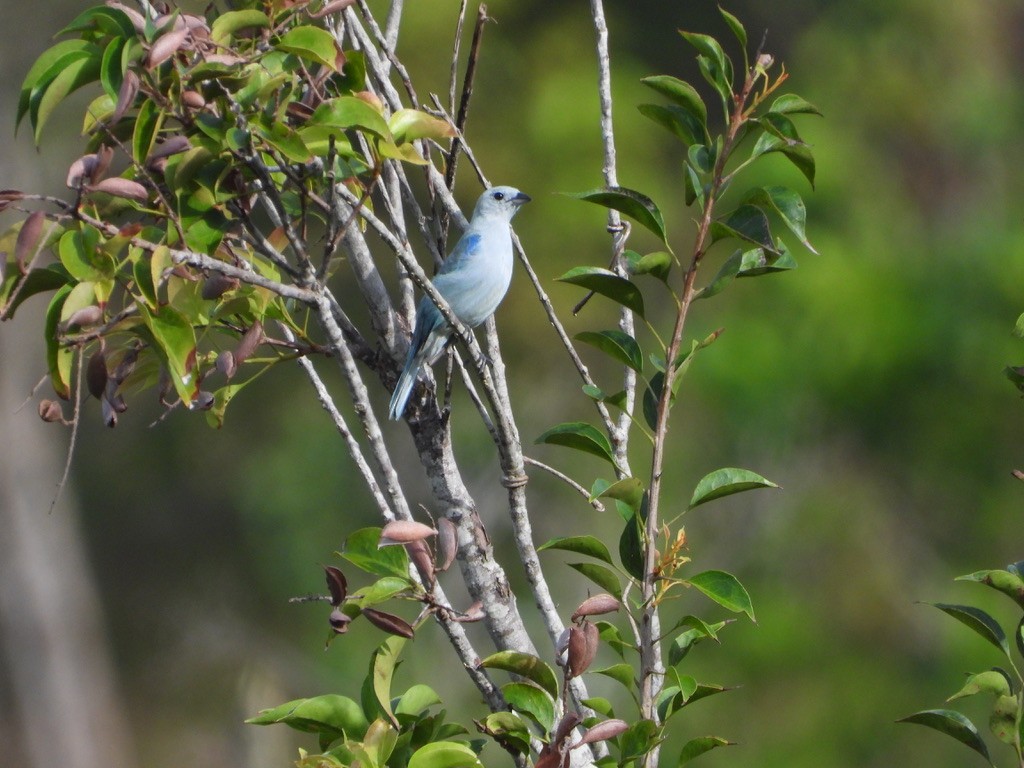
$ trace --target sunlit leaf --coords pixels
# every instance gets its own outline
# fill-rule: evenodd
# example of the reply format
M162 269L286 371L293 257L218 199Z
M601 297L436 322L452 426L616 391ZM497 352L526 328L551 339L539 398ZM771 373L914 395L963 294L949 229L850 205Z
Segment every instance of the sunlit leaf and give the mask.
M554 724L554 703L552 697L538 686L524 682L513 682L502 686L501 691L507 703L514 709L529 716L542 727L545 733L550 732Z
M812 104L796 94L784 94L775 99L769 110L770 112L774 112L782 114L798 114L803 113L821 116L822 113Z
M420 110L410 109L402 109L395 112L387 122L397 145L423 138L437 140L454 137L457 133L452 125L446 121L432 116Z
M554 671L542 660L530 654L514 651L502 651L491 655L481 661L479 666L490 669L500 669L523 677L536 683L553 698L558 696L558 684Z
M615 462L610 443L603 433L588 423L582 422L570 422L558 425L546 431L535 440L535 444L552 444L572 448L604 459L614 466Z
M637 191L623 187L611 187L572 194L567 196L600 205L604 207L616 210L632 218L659 237L662 241L666 241L666 235L664 221L661 211L649 197Z
M1024 581L1018 574L1005 570L983 570L968 575L957 577L956 581L970 581L985 584L1012 598L1019 606L1024 607Z
M308 61L321 64L335 71L339 70L339 59L342 55L333 36L322 28L307 25L294 27L287 32L281 38L274 46L278 50L294 54Z
M537 551L552 549L563 550L596 558L612 565L611 555L606 545L597 537L588 535L565 537L552 539L537 548Z
M413 753L408 762L407 768L479 768L481 764L477 755L468 745L461 742L443 741L435 741L422 746Z
M170 372L172 381L183 403L191 404L197 393L197 386L194 377L194 371L196 348L196 338L191 322L171 306L162 306L153 311L144 305L138 305L139 313L153 337L158 349Z
M698 125L702 127L706 126L707 120L707 109L702 99L694 87L688 83L672 76L661 75L642 78L640 82L669 99L692 115L696 120ZM706 128L699 135L706 137Z
M244 29L269 27L271 22L268 16L261 11L253 9L245 9L245 10L229 11L218 16L211 25L210 37L213 42L218 44L225 43L233 35L240 30Z
M681 766L685 765L697 757L719 747L734 745L734 743L720 737L714 736L707 736L705 737L700 737L689 740L682 748L677 765Z
M622 586L618 576L610 569L604 566L594 563L568 563L568 565L599 586L605 591L615 596L621 596L622 592Z
M637 372L642 374L643 362L643 353L639 345L633 337L621 330L606 330L598 332L586 331L580 333L575 336L576 340L592 345L611 357Z
M707 474L698 483L690 500L689 509L712 500L733 494L757 488L778 488L778 485L751 471L737 468L722 468Z
M381 528L367 527L356 531L348 536L341 556L361 569L379 576L393 576L407 580L409 572L408 556L404 547L379 547Z
M635 672L633 666L627 663L619 663L600 669L593 669L593 673L608 677L618 682L628 690L632 692L635 688Z
M573 268L561 276L558 280L580 286L605 296L624 306L640 316L644 317L644 304L643 297L638 287L630 281L606 269L595 267L582 266Z
M963 687L956 693L949 697L947 702L981 693L993 694L997 697L1011 694L1011 685L1006 673L996 668L969 676Z
M749 594L736 577L729 573L717 570L709 570L688 578L685 581L728 610L736 613L743 612L753 621L755 620L753 609Z
M265 725L284 723L297 730L305 732L320 732L327 731L340 736L344 734L352 738L361 738L368 726L368 722L359 705L351 699L334 693L310 698L294 700L267 710L263 710L257 715L246 720L247 724Z
M319 106L309 120L309 125L318 125L331 126L343 129L355 128L366 130L384 138L391 139L391 132L383 116L368 103L358 98L350 96L342 96L324 102Z

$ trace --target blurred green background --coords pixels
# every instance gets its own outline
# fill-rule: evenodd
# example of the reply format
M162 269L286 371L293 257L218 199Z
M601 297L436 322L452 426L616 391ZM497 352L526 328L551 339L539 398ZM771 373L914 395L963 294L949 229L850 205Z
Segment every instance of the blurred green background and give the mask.
M1024 52L1024 7L1018 2L734 0L727 5L792 75L787 87L815 103L826 116L798 121L819 162L816 190L782 161L769 160L747 182L787 183L804 194L816 256L797 248L797 271L739 283L694 310L691 336L726 331L690 368L674 418L667 491L681 509L697 479L718 466L746 466L784 487L702 507L686 520L694 567L730 569L752 593L759 623L738 622L686 659L690 675L741 689L700 703L674 721L667 762L688 737L716 733L740 744L701 758L707 766L960 766L979 759L949 739L893 721L918 709L938 707L962 683L962 674L1000 663L994 651L966 629L918 601L974 602L1010 623L1009 603L952 577L1021 559L1020 485L1009 473L1020 464L1021 402L1000 369L1024 360L1024 346L1009 333L1024 305ZM51 443L39 486L36 523L44 529L75 513L99 603L122 716L125 766L283 766L310 740L239 724L259 708L323 692L357 693L369 647L384 636L364 624L323 652L327 612L322 605L288 605L287 597L323 590L321 570L349 532L376 520L338 438L297 369L262 379L233 404L223 431L211 431L200 417L177 413L151 429L156 404L135 401L115 431L102 428L98 412L84 420L65 503L45 515L68 434L38 421L31 406L15 415L0 452L6 462L40 432ZM594 37L587 4L492 0L467 135L492 182L517 185L536 200L517 218L517 231L571 332L612 326L613 310L595 300L575 319L568 313L580 292L553 279L573 265L605 265L610 251L603 210L556 195L601 185ZM678 27L715 34L736 54L713 2L608 2L620 183L649 193L664 209L675 249L685 254L695 214L681 204L682 147L635 109L659 98L638 83L648 73L700 78ZM566 469L586 485L605 469L594 460L530 443L546 427L593 413L521 272L497 317L527 453ZM8 22L0 30L0 187L58 190L77 149L78 113L71 104L59 111L37 154L27 130L12 138L18 84L53 32L91 2L54 0L31 7L0 0ZM445 93L457 1L409 2L398 50L423 92ZM489 439L456 397L457 449L493 541L513 558L503 492ZM600 514L548 477L535 475L529 489L537 540L588 532L617 538L618 516ZM29 304L19 322L2 327L5 414L16 410L44 368L37 313ZM450 709L463 723L482 712L463 677L436 662L446 647L430 628L407 651L399 682L425 681L452 698ZM12 654L0 668L1 766L53 764L20 725ZM389 425L412 501L427 503L422 474L403 426ZM587 583L550 554L551 575L566 616L586 593ZM677 610L720 620L721 609L687 592ZM584 349L600 383L615 387L615 371ZM468 205L479 190L463 162L458 195ZM59 558L47 566L55 580L77 578ZM0 609L0 628L16 632L19 614ZM986 732L983 702L962 707ZM629 244L641 252L657 245L638 231ZM525 581L510 558L509 574L519 588ZM9 365L14 354L28 355L28 368ZM327 379L343 391L331 365L323 365ZM728 254L715 251L708 272ZM460 595L454 572L445 584Z

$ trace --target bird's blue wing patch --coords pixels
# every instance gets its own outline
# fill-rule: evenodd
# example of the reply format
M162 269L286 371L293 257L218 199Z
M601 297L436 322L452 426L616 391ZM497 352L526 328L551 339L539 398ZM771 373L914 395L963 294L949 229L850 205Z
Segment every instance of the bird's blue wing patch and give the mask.
M482 237L477 232L465 235L461 238L452 252L444 261L440 270L441 273L447 273L457 268L465 259L478 251L479 249Z

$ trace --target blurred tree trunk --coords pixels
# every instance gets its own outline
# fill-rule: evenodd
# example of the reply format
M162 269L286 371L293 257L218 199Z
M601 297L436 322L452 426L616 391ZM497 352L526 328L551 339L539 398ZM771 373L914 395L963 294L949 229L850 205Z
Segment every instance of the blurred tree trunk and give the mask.
M0 431L4 445L0 471L0 656L0 688L11 700L14 717L5 717L0 730L6 737L2 762L28 766L74 768L130 768L135 762L123 705L119 697L94 583L86 558L70 489L63 494L63 500L51 514L47 513L63 461L60 449L68 435L58 426L39 423L34 402L15 414L41 367L40 346L24 336L33 323L5 328L0 337L0 354L4 375L0 379Z

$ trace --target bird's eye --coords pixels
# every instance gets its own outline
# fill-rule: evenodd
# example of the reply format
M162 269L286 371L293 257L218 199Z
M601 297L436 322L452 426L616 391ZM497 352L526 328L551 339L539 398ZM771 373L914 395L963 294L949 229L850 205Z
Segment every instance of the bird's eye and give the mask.
M500 192L496 192L492 195L494 199L499 201L503 200L505 196L504 193Z

